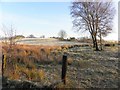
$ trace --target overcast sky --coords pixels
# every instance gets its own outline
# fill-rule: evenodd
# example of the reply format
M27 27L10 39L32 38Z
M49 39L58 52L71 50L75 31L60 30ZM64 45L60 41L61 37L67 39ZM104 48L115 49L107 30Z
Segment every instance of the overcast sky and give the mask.
M40 37L41 35L45 35L46 37L57 36L58 36L58 33L61 29L66 31L68 35L68 37L77 37L86 36L86 34L84 33L76 33L75 30L72 29L72 21L70 13L70 8L71 2L1 2L0 5L0 22L1 24L5 24L8 27L12 24L15 29L16 27L17 33L18 34L22 34L26 36L30 35L31 34L36 35L34 36ZM116 9L116 14L114 19L114 23L113 32L106 37L105 39L113 40L117 40L118 38L118 2L116 1L114 5ZM3 36L2 30L1 32L0 30L0 35Z

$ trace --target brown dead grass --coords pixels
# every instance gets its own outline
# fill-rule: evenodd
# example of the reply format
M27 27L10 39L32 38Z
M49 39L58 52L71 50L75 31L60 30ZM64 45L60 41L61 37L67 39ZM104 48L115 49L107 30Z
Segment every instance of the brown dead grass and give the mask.
M32 45L15 45L11 48L9 48L9 45L4 44L2 47L2 51L6 57L5 64L6 62L6 66L4 70L4 76L5 76L11 79L20 79L21 77L21 72L23 72L26 77L24 77L30 80L34 80L39 79L35 77L39 77L41 80L44 76L44 72L42 71L41 71L37 73L36 74L37 70L37 69L35 65L39 63L50 63L56 60L56 61L60 61L61 59L61 58L58 53L58 52L62 50L61 47L62 46L44 46L40 45L42 46ZM67 47L66 45L65 47Z

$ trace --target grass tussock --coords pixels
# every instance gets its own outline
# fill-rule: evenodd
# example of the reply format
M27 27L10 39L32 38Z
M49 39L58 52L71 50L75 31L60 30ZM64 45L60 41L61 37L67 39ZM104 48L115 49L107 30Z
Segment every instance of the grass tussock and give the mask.
M61 62L62 58L62 53L63 55L62 50L64 50L68 48L68 46L67 45L63 46L44 46L40 45L42 46L32 45L15 45L11 48L9 48L9 45L4 44L2 48L2 50L4 54L5 58L4 63L5 67L4 72L4 76L7 77L11 79L22 79L22 78L30 80L36 80L43 79L44 75L44 71L40 70L41 71L37 71L37 69L36 65L39 64L44 64L57 63ZM72 60L69 60L69 63L72 63ZM20 77L22 76L22 73L24 77Z
M118 64L118 48L115 44L114 48L113 46L105 46L103 51L95 51L88 46L82 45L80 46L76 45L70 46L72 45L56 46L45 46L39 45L41 46L33 45L14 45L14 47L10 49L8 45L3 45L2 50L5 56L4 61L5 64L4 69L4 76L7 77L12 80L19 80L19 79L23 81L26 80L34 82L38 82L38 85L44 86L49 86L54 83L61 80L61 71L62 57L64 53L68 56L67 60L68 62L66 80L66 86L62 83L57 84L56 87L59 88L76 88L74 87L81 88L92 88L90 87L100 88L104 87L105 88L115 87L116 88L118 84L118 75L117 71L119 71Z

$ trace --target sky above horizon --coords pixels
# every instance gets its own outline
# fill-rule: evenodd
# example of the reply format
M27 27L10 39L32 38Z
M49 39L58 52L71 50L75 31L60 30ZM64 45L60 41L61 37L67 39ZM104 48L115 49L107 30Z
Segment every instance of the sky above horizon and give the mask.
M8 27L11 25L16 29L16 34L21 35L21 34L27 36L31 34L32 34L37 37L44 35L47 37L51 37L56 36L57 38L59 30L64 30L67 32L67 36L70 37L83 37L87 35L86 33L81 33L75 32L72 27L72 19L70 14L70 10L71 2L1 2L0 5L0 21L1 25L4 24ZM113 32L106 37L105 39L110 40L118 40L118 2L117 2L113 5L115 5L116 11L115 17L113 22L114 22L113 28ZM2 37L4 35L1 29L0 32Z

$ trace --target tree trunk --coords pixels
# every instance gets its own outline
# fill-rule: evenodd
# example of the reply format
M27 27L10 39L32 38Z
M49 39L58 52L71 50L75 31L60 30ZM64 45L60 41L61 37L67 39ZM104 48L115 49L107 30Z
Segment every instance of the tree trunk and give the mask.
M95 40L93 36L94 35L90 35L92 36L93 46L94 49L96 47Z
M103 50L102 45L102 37L100 37L100 50Z
M95 45L96 51L99 51L97 40L96 35L95 37Z
M100 50L104 50L102 48L102 41L101 30L100 32Z

